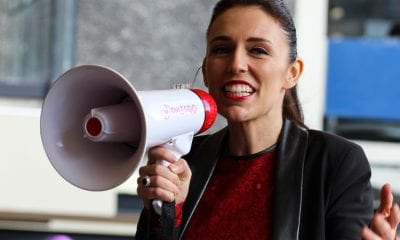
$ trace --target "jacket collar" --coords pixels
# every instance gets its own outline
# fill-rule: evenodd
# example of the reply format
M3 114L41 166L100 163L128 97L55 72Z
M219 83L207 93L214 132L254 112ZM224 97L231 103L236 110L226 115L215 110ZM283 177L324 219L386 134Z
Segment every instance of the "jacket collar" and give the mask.
M275 178L276 179L273 197L273 240L288 239L298 239L300 222L302 197L303 177L304 160L307 146L308 135L307 131L297 126L290 121L285 119L283 126L278 142L277 149L278 153L276 165ZM178 239L181 239L191 217L200 200L213 173L223 147L226 143L227 127L218 132L205 138L190 157L194 161L190 163L193 174L190 186L189 193L184 206L184 213L182 221L181 230Z

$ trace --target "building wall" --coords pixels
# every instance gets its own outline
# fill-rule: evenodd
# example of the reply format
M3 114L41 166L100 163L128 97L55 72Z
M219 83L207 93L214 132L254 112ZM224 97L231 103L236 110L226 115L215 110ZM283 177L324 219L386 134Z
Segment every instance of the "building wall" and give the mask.
M205 48L205 37L204 33L208 22L210 9L214 1L210 0L184 1L159 1L155 0L141 1L135 1L133 5L131 0L108 1L104 0L86 0L77 2L76 35L76 64L100 64L110 66L123 74L138 90L159 89L167 89L178 83L191 83L197 69L201 66ZM201 79L198 80L201 87Z

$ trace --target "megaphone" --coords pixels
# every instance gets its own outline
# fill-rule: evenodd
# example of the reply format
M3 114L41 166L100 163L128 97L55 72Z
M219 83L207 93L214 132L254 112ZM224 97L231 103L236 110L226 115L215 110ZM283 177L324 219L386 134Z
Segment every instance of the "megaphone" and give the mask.
M206 130L214 123L217 113L217 107L211 96L199 89L176 89L166 90L136 91L129 81L113 69L104 66L94 65L84 65L70 69L57 79L48 92L43 103L40 120L40 128L42 143L49 160L58 173L68 182L80 188L92 191L99 191L111 189L119 185L129 178L138 167L144 164L144 155L150 147L162 145L168 148L178 157L182 156L190 151L193 136ZM155 210L161 213L161 202L158 200L157 206Z

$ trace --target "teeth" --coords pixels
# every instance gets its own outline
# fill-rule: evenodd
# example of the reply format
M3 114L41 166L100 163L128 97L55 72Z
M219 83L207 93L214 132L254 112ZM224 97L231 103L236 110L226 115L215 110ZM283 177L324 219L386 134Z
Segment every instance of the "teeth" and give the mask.
M234 84L230 85L226 85L224 90L231 93L232 94L236 96L238 94L243 94L248 95L254 91L249 85L243 84Z
M233 97L243 97L251 95L251 93L243 92L227 92L227 95Z

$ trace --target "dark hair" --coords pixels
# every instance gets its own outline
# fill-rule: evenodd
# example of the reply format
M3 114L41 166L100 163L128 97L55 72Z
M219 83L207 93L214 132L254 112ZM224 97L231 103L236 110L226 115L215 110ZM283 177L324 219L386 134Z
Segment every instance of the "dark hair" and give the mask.
M291 64L297 59L297 42L296 29L292 17L283 1L284 0L220 0L215 6L213 11L207 31L207 35L209 34L211 26L215 19L227 10L237 6L257 6L273 17L278 20L287 37L290 49L289 54L289 60ZM298 98L297 87L295 86L286 92L283 103L283 115L301 127L307 128L304 121L301 105Z

